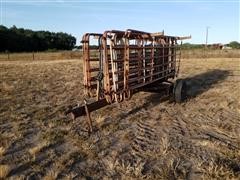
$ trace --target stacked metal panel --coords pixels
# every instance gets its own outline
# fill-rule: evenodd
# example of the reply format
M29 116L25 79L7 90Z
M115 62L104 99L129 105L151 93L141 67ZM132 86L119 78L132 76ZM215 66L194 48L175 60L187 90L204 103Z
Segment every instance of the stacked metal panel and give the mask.
M133 90L137 89L158 81L166 81L177 76L179 67L180 57L179 45L177 43L178 40L190 38L188 37L165 36L163 32L157 33L151 33L128 29L125 31L120 31L114 30L110 31L106 31L102 34L90 33L85 34L82 39L83 47L83 65L84 79L85 93L92 97L96 97L97 100L104 99L109 103L122 101L122 100L130 98Z

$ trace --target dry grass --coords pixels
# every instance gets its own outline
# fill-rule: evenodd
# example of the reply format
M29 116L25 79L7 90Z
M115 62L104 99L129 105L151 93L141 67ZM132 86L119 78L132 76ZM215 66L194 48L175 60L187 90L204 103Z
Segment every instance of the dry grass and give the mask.
M167 137L163 137L161 140L161 148L162 150L161 154L162 156L166 155L169 151L170 145L169 141Z
M0 147L0 157L3 156L6 151L6 148L2 147Z
M122 172L122 174L128 175L130 177L132 176L138 178L136 177L141 177L143 175L142 172L144 169L145 162L140 161L142 160L137 160L135 164L133 165L132 166L129 162L125 162L123 161L119 163L117 160L117 165L118 171Z
M182 50L181 57L185 59L198 58L239 58L240 56L240 50L238 49L225 50L221 50L201 49L195 49L191 50Z
M210 165L206 168L204 167L201 166L203 165L199 165L198 169L203 169L203 172L204 176L203 174L204 179L237 179L233 172L230 171L225 168L224 166L220 165L217 164L212 161L208 164Z
M51 60L68 59L74 59L81 58L82 56L82 52L80 51L59 51L57 52L42 52L18 53L0 53L0 62L1 60L5 61L8 60L12 61L21 60L27 61L34 60Z
M58 175L58 172L51 170L50 170L46 176L45 175L43 179L46 180L56 180Z
M7 60L13 61L17 61L22 60L20 61L43 60L47 60L74 59L80 59L82 56L82 51L61 51L57 52L44 52L24 53L9 53L11 54L4 53L0 53L0 61L9 61ZM198 49L193 49L191 50L182 50L181 56L188 59L191 58L236 58L240 57L240 50L236 49L226 50ZM93 55L96 53L92 51Z
M0 179L6 179L6 178L8 175L11 169L9 165L0 165Z
M188 85L188 100L182 104L175 104L169 101L164 101L159 94L140 92L134 95L131 100L106 107L92 114L93 123L95 132L89 137L86 131L87 125L83 118L72 120L62 114L68 105L82 102L83 98L82 71L82 64L80 59L66 60L26 61L1 61L0 71L1 83L0 94L1 98L0 115L0 164L15 164L14 169L6 165L0 165L2 176L12 178L19 177L41 179L73 179L86 179L90 178L97 179L195 179L240 179L239 165L240 145L240 116L240 92L240 63L238 58L193 58L182 60L181 65L180 78L185 78Z
M35 159L38 153L41 152L42 149L47 147L51 144L49 142L43 141L45 142L38 143L36 147L35 145L35 147L31 148L28 150L31 155L33 158L34 159Z

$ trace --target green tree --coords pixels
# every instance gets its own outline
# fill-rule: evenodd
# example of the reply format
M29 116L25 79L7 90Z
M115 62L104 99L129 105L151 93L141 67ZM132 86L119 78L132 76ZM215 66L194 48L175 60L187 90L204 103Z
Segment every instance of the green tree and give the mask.
M233 42L230 42L228 46L234 49L240 49L240 43L236 41L231 41Z
M46 31L33 31L28 29L18 28L15 26L8 28L4 26L0 26L0 51L21 52L26 51L24 52L35 51L43 51L51 49L64 50L69 50L73 48L75 46L76 42L76 38L69 34L60 32L61 33L57 33Z

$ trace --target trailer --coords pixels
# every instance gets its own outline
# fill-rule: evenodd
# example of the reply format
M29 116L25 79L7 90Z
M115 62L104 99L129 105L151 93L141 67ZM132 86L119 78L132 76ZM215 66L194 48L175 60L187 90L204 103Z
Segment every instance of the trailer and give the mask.
M158 89L159 92L165 92L173 97L176 102L180 102L186 97L186 85L184 81L179 79L174 82L173 80L177 78L179 72L181 56L181 44L178 44L178 41L191 38L191 36L182 37L170 36L164 35L164 32L152 33L129 29L125 31L116 30L106 31L102 34L94 33L88 33L84 34L81 42L83 49L83 58L84 94L91 99L96 99L92 102L86 99L85 98L83 105L78 105L69 107L65 114L71 114L73 119L84 115L87 117L89 134L93 131L92 122L90 115L91 112L113 103L119 103L125 100L129 100L132 96L132 94L142 90Z

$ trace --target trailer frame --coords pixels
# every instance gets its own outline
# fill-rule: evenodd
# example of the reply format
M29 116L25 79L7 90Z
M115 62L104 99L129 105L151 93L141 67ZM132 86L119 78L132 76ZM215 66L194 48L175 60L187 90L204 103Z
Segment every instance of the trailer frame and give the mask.
M178 81L178 85L174 84L171 80L175 79L178 75L180 67L181 53L181 45L178 44L177 41L191 38L191 36L181 37L163 35L165 32L151 33L130 29L124 31L115 30L106 31L102 34L96 33L88 33L84 34L82 39L83 55L84 94L90 98L95 98L95 101L90 103L87 99L84 99L84 104L71 107L69 107L65 114L71 114L73 119L85 115L87 118L89 134L93 131L92 122L90 113L96 110L116 102L119 103L125 100L129 100L133 93L146 89L151 89L164 83L169 85L166 91L168 95L173 94L177 95L176 101L181 101L182 95L183 95L181 91L185 87L185 83Z

